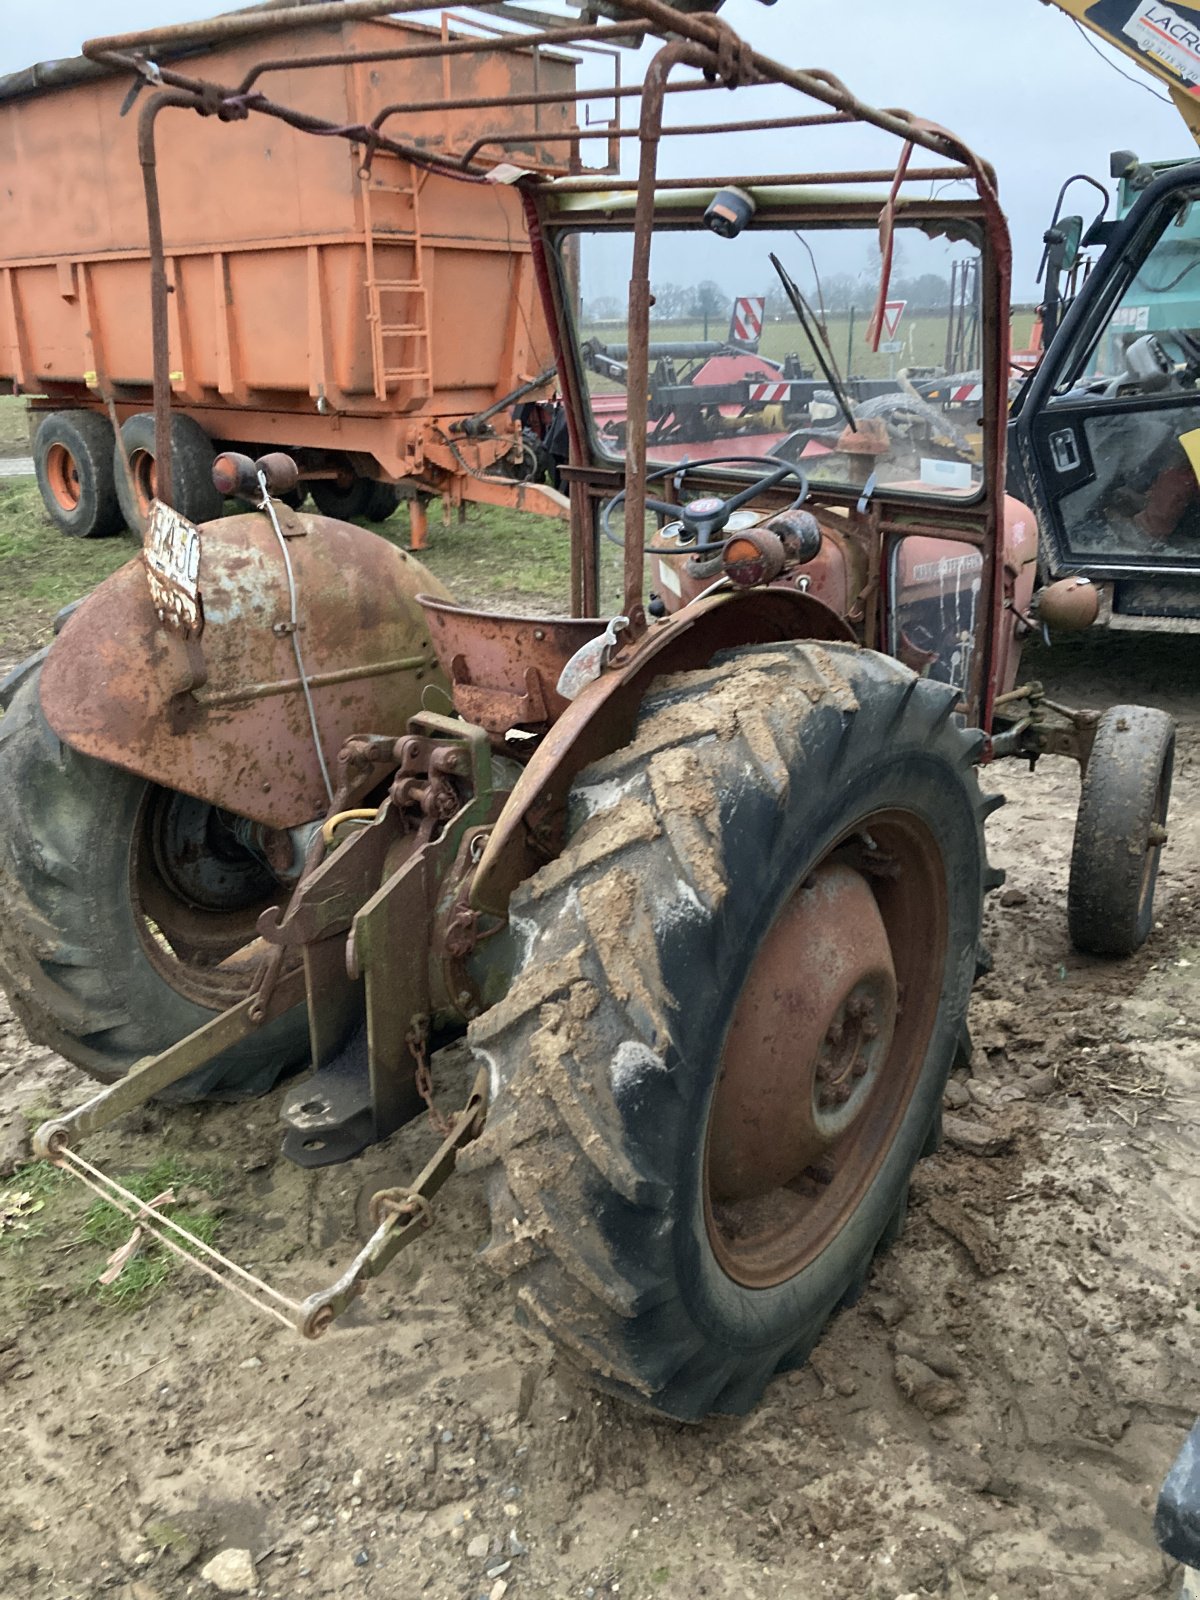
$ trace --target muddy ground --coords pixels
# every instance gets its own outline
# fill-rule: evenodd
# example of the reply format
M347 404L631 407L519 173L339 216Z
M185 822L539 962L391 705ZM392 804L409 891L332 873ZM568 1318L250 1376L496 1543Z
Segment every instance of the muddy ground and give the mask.
M78 1600L96 1594L151 1600L212 1593L199 1570L225 1546L252 1551L261 1595L377 1597L381 1600L623 1596L623 1600L809 1600L813 1597L1116 1600L1169 1593L1174 1582L1149 1533L1157 1486L1200 1402L1197 1313L1200 1266L1199 936L1200 677L1194 643L1114 640L1056 650L1036 666L1061 694L1094 703L1142 697L1181 718L1171 842L1164 857L1157 932L1140 957L1116 965L1074 955L1066 939L1064 900L1077 782L1073 766L1047 759L1033 776L1011 764L986 776L1010 798L989 826L994 857L1010 876L985 916L996 969L976 991L973 1072L950 1087L953 1139L918 1171L908 1227L855 1309L842 1313L807 1369L775 1383L755 1415L686 1428L649 1420L587 1393L517 1327L474 1253L487 1231L481 1190L466 1176L446 1190L435 1234L415 1247L324 1342L309 1346L198 1279L176 1277L141 1311L100 1306L86 1286L99 1254L77 1236L84 1202L54 1191L39 1216L44 1232L0 1251L0 1589L3 1600ZM291 1292L307 1293L352 1253L354 1196L370 1172L416 1168L432 1140L410 1127L357 1166L307 1176L276 1159L272 1102L137 1115L92 1147L102 1163L124 1173L146 1168L165 1148L220 1174L221 1246ZM0 1117L82 1098L83 1080L0 1013ZM459 1092L463 1060L439 1061L441 1094Z

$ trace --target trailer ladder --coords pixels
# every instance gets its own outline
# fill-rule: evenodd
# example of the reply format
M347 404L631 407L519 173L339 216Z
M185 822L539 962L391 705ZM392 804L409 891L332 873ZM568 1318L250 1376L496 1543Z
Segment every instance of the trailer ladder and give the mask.
M423 276L424 242L420 220L419 173L415 167L407 166L409 182L374 181L374 175L393 166L402 171L406 166L398 158L376 155L371 176L362 181L363 212L366 259L367 316L370 325L376 398L386 402L391 388L406 386L413 402L429 397L432 387L427 288ZM411 213L407 226L383 232L376 218L379 196L397 196L402 208L407 200ZM396 257L399 243L411 248L412 277L381 276L378 255Z

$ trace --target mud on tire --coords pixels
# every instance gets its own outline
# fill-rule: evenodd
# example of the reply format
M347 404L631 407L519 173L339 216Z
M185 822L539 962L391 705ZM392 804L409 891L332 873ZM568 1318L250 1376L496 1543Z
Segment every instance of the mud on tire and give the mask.
M645 703L633 742L587 770L574 785L569 845L513 897L510 922L524 952L508 996L471 1026L471 1045L491 1070L492 1097L487 1126L467 1163L486 1172L493 1233L485 1258L512 1286L527 1320L603 1388L680 1420L750 1409L775 1371L804 1361L836 1308L861 1293L874 1253L900 1230L912 1165L936 1140L943 1084L964 1038L986 874L981 799L973 768L981 737L955 725L955 692L856 646L800 644L740 650L705 671L661 680ZM821 935L805 897L847 886L887 932L902 1004L886 1051L850 1095L867 1095L853 1125L887 1126L873 1141L837 1134L832 1176L809 1167L764 1196L742 1195L724 1144L738 1145L746 1112L736 1093L743 1052L729 1040L757 1016L764 957L792 916ZM830 962L807 936L765 975L793 1003ZM764 1103L763 1129L809 1097L824 1107L823 1058L798 1095ZM788 1052L786 1021L769 1042L777 1057Z
M181 991L133 895L132 850L147 809L172 794L126 772L73 751L58 740L41 713L36 664L21 679L0 723L0 788L10 799L0 840L0 979L29 1037L50 1047L102 1082L119 1079L138 1058L166 1049L241 997L235 974L226 986L211 967L199 977L208 1005ZM185 1102L209 1095L226 1098L263 1093L308 1054L306 1010L302 1006L278 1018L168 1091L162 1098ZM201 916L195 923L197 942L230 926ZM253 905L244 918L253 931Z
M1072 942L1079 951L1096 956L1119 957L1131 955L1147 940L1153 926L1154 898L1173 775L1175 728L1171 716L1158 709L1136 705L1111 706L1100 719L1083 780L1074 836L1068 892L1068 926Z

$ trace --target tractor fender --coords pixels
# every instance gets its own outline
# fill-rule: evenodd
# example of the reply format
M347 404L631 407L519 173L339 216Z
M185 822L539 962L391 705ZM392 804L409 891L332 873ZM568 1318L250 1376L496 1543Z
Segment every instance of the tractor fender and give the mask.
M295 581L299 627L292 629L288 575L271 519L256 511L201 525L199 578L203 626L187 644L161 624L141 555L120 568L78 606L50 647L41 674L41 707L53 732L72 749L274 828L294 827L325 814L329 804L297 660L299 649L326 764L336 785L336 757L347 736L366 732L402 736L430 681L445 686L416 592L450 595L418 561L373 533L342 522L277 507Z
M853 629L840 615L812 596L790 588L770 587L710 595L653 625L632 644L615 654L609 668L583 691L555 721L525 768L488 840L472 885L471 904L477 910L504 917L512 891L559 850L565 837L569 791L574 777L590 764L629 741L634 731L640 706L652 682L663 675L702 669L722 650L794 639L857 640Z

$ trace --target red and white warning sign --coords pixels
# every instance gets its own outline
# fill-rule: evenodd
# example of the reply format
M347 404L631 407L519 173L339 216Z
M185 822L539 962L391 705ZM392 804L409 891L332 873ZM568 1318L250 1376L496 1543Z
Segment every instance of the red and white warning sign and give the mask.
M906 300L890 300L884 303L882 318L883 331L889 339L894 338L907 303Z
M739 297L734 302L730 326L730 342L756 347L761 336L765 305L765 297Z
M789 399L791 391L791 382L783 382L777 383L763 382L751 385L749 396L750 402L756 404L777 404L785 402Z

